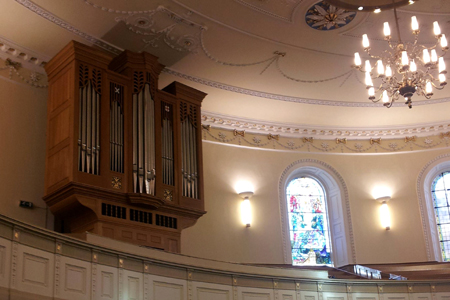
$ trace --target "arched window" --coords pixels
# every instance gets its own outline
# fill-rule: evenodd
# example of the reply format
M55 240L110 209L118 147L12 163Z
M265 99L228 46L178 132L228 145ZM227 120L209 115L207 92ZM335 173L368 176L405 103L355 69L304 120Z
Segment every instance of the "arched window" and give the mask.
M304 261L304 254L314 254L317 262L332 264L337 267L356 263L356 257L353 236L350 207L346 185L341 175L332 167L326 163L315 159L301 159L290 164L282 173L279 184L279 198L284 260L285 264L300 264ZM297 205L293 212L297 211L296 215L291 213L290 204L293 195L297 203L292 202L293 206ZM310 205L303 207L298 206L302 201ZM321 202L316 204L316 210L313 205L318 198ZM303 189L301 185L309 185L309 189ZM317 238L314 245L313 236ZM292 239L296 233L296 240ZM293 249L296 256L293 258ZM300 193L296 187L300 187ZM294 221L296 226L294 231ZM322 247L323 243L327 247Z
M426 164L419 174L417 181L417 191L422 220L423 229L428 261L450 261L450 222L449 218L450 190L450 154L446 153L438 156Z
M291 249L292 261L294 265L332 265L330 236L326 202L324 190L320 183L315 179L308 177L301 177L291 180L288 184L286 190L288 218L289 220L289 232L291 244Z
M438 231L439 240L442 256L443 261L450 261L450 193L450 172L447 171L440 174L433 180L431 188L433 203Z

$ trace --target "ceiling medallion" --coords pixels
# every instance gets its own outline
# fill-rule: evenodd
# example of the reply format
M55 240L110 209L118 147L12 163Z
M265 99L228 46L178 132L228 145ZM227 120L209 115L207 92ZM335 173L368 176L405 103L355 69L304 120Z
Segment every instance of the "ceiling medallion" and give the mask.
M401 37L396 8L394 8L395 23L398 40L395 42L391 40L391 30L387 21L384 24L384 35L388 45L387 50L385 50L379 55L373 55L370 50L370 43L367 34L362 35L362 42L364 50L371 59L377 60L373 68L369 59L367 59L363 68L360 54L355 52L355 62L354 67L362 72L365 72L365 83L368 91L369 99L374 102L382 101L385 107L390 108L395 101L404 98L406 105L412 109L412 96L415 94L430 99L433 94L433 89L442 90L447 83L446 78L446 66L443 57L449 48L445 34L442 34L438 22L433 22L433 30L436 41L434 45L428 47L418 42L419 31L419 24L415 15L412 17L411 27L414 38L414 42L404 42ZM377 85L374 85L373 80L379 81Z
M317 3L308 9L305 18L306 23L312 28L317 30L326 31L340 28L346 25L352 21L356 17L356 12L352 12L341 8L338 8L322 1Z

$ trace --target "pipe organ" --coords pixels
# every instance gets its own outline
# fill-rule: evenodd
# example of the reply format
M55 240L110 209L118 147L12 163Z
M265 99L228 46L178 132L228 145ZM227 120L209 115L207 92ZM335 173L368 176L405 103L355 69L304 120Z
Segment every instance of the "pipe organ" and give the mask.
M164 66L158 63L157 58L147 53L135 53L127 51L116 57L91 47L72 41L46 65L49 82L45 192L44 199L55 216L55 229L61 232L80 236L87 231L115 239L174 252L180 252L180 237L182 229L192 226L204 213L200 107L206 94L180 83L174 82L162 90L158 90L158 77Z

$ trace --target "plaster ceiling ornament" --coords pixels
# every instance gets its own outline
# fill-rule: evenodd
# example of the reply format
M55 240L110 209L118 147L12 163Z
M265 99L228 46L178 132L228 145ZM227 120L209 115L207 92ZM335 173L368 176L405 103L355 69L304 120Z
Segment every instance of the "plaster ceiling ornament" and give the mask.
M311 28L324 31L337 29L342 27L346 25L352 21L356 17L356 12L352 11L348 11L344 9L331 5L322 1L309 8L306 14L305 19L306 22Z
M200 43L200 36L202 31L207 29L205 27L187 19L193 14L190 10L185 15L180 15L162 6L158 6L155 10L150 10L145 13L131 14L114 18L116 22L124 22L127 26L128 30L138 35L145 36L142 40L145 44L143 50L149 47L157 48L162 42L174 50L182 52L184 51L196 53Z

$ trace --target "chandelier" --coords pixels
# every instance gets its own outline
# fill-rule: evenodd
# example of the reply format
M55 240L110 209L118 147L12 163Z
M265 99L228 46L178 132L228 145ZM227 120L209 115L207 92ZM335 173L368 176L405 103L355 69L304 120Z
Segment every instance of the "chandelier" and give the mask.
M440 90L447 84L446 79L446 68L443 56L444 56L449 48L446 37L441 32L438 22L433 22L433 31L437 42L430 48L418 43L419 25L416 17L414 15L411 20L411 26L414 37L414 42L403 42L400 33L396 8L394 7L395 22L398 38L398 42L391 41L391 30L388 22L385 22L383 28L384 35L389 47L379 55L372 55L368 36L365 33L362 37L362 42L365 52L369 55L372 60L377 60L372 67L370 59L366 60L363 68L361 58L358 52L354 54L354 67L358 70L365 73L365 84L368 91L369 99L373 102L377 102L381 101L385 107L390 108L396 100L404 98L408 107L412 109L412 96L415 94L430 99L433 94L433 88Z

